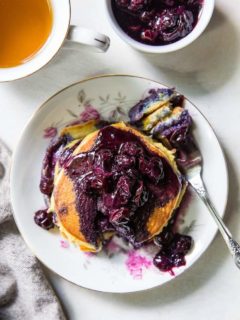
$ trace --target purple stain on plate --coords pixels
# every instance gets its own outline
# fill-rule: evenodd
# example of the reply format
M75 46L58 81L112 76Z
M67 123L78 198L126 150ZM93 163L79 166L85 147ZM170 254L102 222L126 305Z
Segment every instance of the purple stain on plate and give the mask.
M65 249L69 248L70 245L69 244L66 240L60 240L60 246Z
M142 255L140 255L137 251L133 250L128 253L128 256L126 262L126 266L130 274L134 279L138 280L142 279L144 269L149 269L152 265L152 261Z
M84 252L84 255L89 258L96 256L95 255L95 253L91 252L86 252L88 251Z

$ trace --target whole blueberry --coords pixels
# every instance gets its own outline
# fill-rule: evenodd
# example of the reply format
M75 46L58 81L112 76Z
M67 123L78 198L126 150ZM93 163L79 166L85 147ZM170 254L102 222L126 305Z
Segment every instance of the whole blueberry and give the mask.
M168 255L163 252L160 252L154 257L153 262L156 267L161 271L165 271L164 272L171 270L173 266L171 259L168 256Z
M46 230L48 230L52 228L54 228L53 215L52 213L48 213L47 210L40 210L36 212L34 216L34 220L37 225Z

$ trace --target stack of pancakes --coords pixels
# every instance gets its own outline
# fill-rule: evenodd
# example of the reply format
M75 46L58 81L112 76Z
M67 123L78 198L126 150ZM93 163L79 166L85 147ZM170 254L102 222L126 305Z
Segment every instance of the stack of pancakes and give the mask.
M54 187L51 195L50 202L49 212L55 212L57 219L57 224L63 236L80 247L82 251L96 252L101 250L102 246L102 241L114 235L114 232L107 232L100 237L98 243L93 244L86 240L87 236L84 233L81 227L81 211L77 205L77 195L73 180L69 176L66 166L61 166L59 160L55 163L54 180ZM156 156L166 161L171 168L178 182L178 191L177 195L162 206L158 206L154 207L146 222L145 228L147 231L144 236L143 243L152 239L161 232L166 225L176 209L179 205L186 189L186 183L177 167L174 156L174 151L170 151L160 143L146 136L134 128L122 122L110 125L125 132L129 132L138 137L144 147ZM76 144L77 148L73 148L72 156L74 157L78 155L89 151L93 148L95 144L101 129L97 129L97 121L91 121L85 124L75 125L64 128L61 134L71 136L71 141L64 147L69 149Z

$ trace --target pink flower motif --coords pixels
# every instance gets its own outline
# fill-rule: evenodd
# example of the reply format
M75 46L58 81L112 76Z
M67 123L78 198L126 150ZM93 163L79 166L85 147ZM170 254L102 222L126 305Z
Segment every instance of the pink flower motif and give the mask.
M85 121L94 120L98 120L100 118L100 114L99 113L92 105L88 104L84 105L85 110L80 114L80 121L87 122Z
M64 240L60 240L60 246L65 249L69 248L69 243L68 242Z
M44 134L43 137L46 138L54 138L57 134L57 128L52 126L50 127L49 127L44 130Z
M147 258L142 256L135 251L131 251L128 253L128 257L126 263L127 268L134 279L142 279L143 270L144 268L148 269L152 264L152 261L148 260Z

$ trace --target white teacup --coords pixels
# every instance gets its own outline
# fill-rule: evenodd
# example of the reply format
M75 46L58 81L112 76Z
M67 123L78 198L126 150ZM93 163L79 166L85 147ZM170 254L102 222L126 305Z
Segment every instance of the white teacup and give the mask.
M51 4L53 12L53 23L52 30L45 44L31 59L22 64L15 67L4 68L0 68L0 82L16 80L30 75L40 69L50 61L56 54L63 44L66 39L80 43L86 46L92 47L101 52L105 52L108 48L110 43L110 39L104 35L88 29L77 26L71 26L70 23L71 11L70 0L51 0Z

